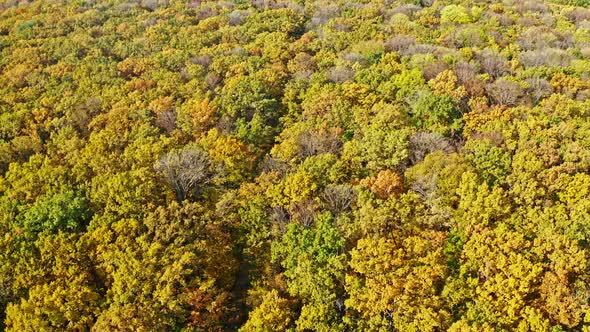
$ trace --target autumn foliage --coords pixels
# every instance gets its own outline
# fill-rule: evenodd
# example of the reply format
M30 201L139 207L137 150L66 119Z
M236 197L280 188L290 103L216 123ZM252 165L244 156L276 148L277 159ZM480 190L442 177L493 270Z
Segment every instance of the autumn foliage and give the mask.
M316 0L240 0L220 1L198 0L0 0L0 330L13 331L456 331L590 331L590 3L586 0Z

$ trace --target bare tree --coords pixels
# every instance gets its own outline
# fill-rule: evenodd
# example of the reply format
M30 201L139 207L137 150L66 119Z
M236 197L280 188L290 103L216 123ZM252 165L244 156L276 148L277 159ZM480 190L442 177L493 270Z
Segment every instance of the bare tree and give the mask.
M315 217L317 213L317 209L316 204L312 199L307 199L302 201L295 203L291 209L290 213L292 220L298 220L302 225L306 227L310 227L313 225Z
M251 3L253 7L259 10L263 10L271 7L272 5L275 1L267 0L253 0Z
M418 12L423 9L421 7L414 4L406 4L404 5L396 6L390 10L386 12L385 18L388 19L397 14L403 14L409 17L409 18L413 18L414 14Z
M164 7L168 6L168 0L143 0L139 2L141 7L150 11L154 11L160 7Z
M540 16L540 23L544 25L549 27L553 27L554 26L556 22L556 18L550 13L545 13Z
M432 62L425 65L423 69L423 77L428 81L435 78L439 74L444 71L448 69L448 65L443 61L439 60Z
M466 62L459 62L455 64L454 69L455 73L461 84L464 84L469 81L472 80L476 79L477 73L477 69L472 65Z
M315 61L312 56L304 52L300 52L290 61L289 65L289 69L293 72L295 77L299 79L308 79L313 73L317 68Z
M172 132L175 128L176 130L176 123L177 115L175 110L167 110L169 111L157 112L156 115L154 123L157 127L164 129L167 132Z
M564 67L569 66L571 61L573 60L573 56L566 51L560 49L548 48L547 49L537 50L524 52L519 55L519 59L527 68L530 67L544 66L551 67Z
M519 11L522 13L527 12L546 13L548 9L547 8L542 2L536 1L525 1L521 3L519 7Z
M450 153L454 151L454 148L452 144L448 139L441 135L433 132L417 132L410 137L410 142L409 146L410 150L410 161L412 165L419 163L421 161L429 154L436 151L442 151L446 153Z
M496 79L504 75L509 72L509 68L504 57L498 54L488 50L485 50L478 55L479 62L483 71L489 74L492 78Z
M210 17L218 15L218 11L210 7L202 7L197 10L195 15L196 19L200 20L204 20Z
M524 17L519 17L516 22L517 25L525 27L532 27L538 24L538 19L534 17L528 16L522 16Z
M407 49L400 51L399 54L403 56L412 56L416 54L435 54L439 52L439 47L433 45L427 44L412 44L407 47Z
M197 55L199 56L192 57L189 61L194 64L197 64L201 66L206 69L208 69L211 64L212 64L213 60L211 56L209 55Z
M386 51L393 52L400 52L405 50L410 46L415 44L416 43L414 38L410 36L403 35L399 35L390 39L385 43L385 47Z
M572 33L570 32L556 32L555 35L557 39L554 44L555 47L564 50L575 47L576 42L574 37Z
M284 207L278 206L270 208L269 215L271 223L275 225L280 234L285 233L288 225L290 221L290 216L288 211Z
M542 98L547 97L552 94L552 89L551 85L547 80L537 77L533 77L526 80L528 84L528 88L526 90L528 96L530 97L533 104L537 104Z
M327 23L333 18L338 16L340 12L340 8L334 4L329 4L331 5L322 6L316 9L313 15L310 20L309 24L311 29L313 29L319 26Z
M503 79L488 85L486 89L488 93L494 100L498 104L504 106L512 106L516 105L523 92L522 88L518 83Z
M259 167L261 171L266 173L273 172L277 173L282 177L286 175L289 170L289 164L284 160L278 158L274 158L268 155L267 154L260 163Z
M356 197L356 193L352 187L348 185L332 185L325 188L322 194L322 197L326 204L328 209L335 215L339 215L341 213L350 209Z
M190 147L180 150L172 151L162 157L154 166L155 171L159 173L166 182L175 190L178 201L182 202L190 196L197 197L201 194L205 185L212 181L215 175L210 159L207 153L202 150L197 148Z
M233 10L228 16L229 25L236 26L243 24L248 16L250 15L250 12L243 10Z
M221 83L222 79L220 76L214 73L209 73L205 78L205 82L209 88L213 90L216 87Z
M422 196L423 199L427 201L433 200L437 195L438 188L437 183L438 176L436 172L433 172L430 174L418 177L415 181L411 184L410 189L415 192Z
M72 109L68 115L68 119L74 126L78 130L83 133L88 133L88 126L94 116L101 112L102 108L102 102L99 98L93 97L88 97L84 103L78 105Z
M580 8L576 8L565 15L577 25L580 23L584 21L590 21L590 9Z
M343 144L337 132L328 130L318 130L313 130L304 132L297 139L299 158L304 159L311 156L326 153L331 153L336 154L340 152Z
M200 0L191 0L187 5L188 8L190 9L194 9L199 7L200 5L201 7L202 1Z
M523 32L518 39L517 43L523 50L527 51L543 49L547 48L552 47L557 38L551 31L548 27L531 27Z
M327 79L330 81L337 83L342 83L353 78L355 74L355 72L352 68L345 66L335 66L330 69L326 74Z
M578 91L576 95L576 100L583 102L589 99L590 99L590 91L588 90L581 90L583 91Z
M342 55L342 59L348 62L353 63L358 63L362 64L366 63L366 59L362 54L354 52L349 52Z
M487 20L488 19L496 19L498 23L502 26L509 26L513 24L514 23L512 19L509 15L502 13L497 13L492 11L488 11L484 14Z

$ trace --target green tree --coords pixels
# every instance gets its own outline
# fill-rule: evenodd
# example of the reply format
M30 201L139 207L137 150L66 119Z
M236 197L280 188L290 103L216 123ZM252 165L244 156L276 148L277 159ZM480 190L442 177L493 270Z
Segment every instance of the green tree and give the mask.
M344 277L344 256L341 252L344 247L344 241L332 224L334 219L328 214L316 216L314 228L308 228L296 223L290 224L281 241L274 244L272 248L272 260L280 263L283 268L287 283L289 294L300 299L303 306L296 322L297 329L304 330L312 328L322 331L334 331L342 329L340 318L343 302L343 293L342 284Z

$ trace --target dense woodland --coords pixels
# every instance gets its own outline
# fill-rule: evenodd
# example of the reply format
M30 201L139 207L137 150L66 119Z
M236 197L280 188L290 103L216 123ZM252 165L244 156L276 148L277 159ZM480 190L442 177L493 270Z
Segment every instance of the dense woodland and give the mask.
M590 1L586 0L318 0L187 1L177 0L1 0L0 11L0 330L13 331L498 331L590 331Z

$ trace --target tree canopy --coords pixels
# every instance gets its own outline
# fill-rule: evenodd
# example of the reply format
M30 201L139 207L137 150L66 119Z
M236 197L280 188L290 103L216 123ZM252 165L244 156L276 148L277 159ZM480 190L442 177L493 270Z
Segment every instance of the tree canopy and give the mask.
M0 0L0 331L510 331L590 331L590 2L586 0L228 0Z

